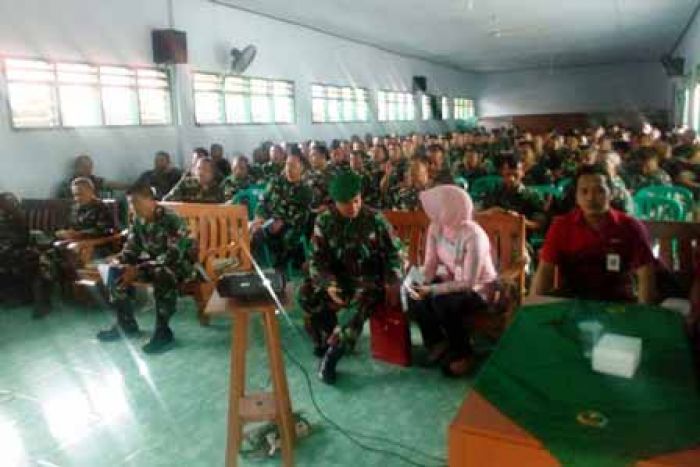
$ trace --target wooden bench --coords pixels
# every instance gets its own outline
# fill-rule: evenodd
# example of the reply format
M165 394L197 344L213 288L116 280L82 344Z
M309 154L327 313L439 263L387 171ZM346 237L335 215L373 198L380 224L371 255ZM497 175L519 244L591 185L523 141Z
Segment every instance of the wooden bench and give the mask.
M47 233L52 233L66 227L68 222L73 201L69 199L21 199L20 206L24 214L27 225L30 230L40 230ZM109 207L114 219L114 224L118 229L120 225L119 218L119 208L116 199L103 199L102 201Z
M208 204L171 202L159 202L159 204L177 213L186 223L191 237L195 242L197 253L197 260L211 281L191 281L182 285L181 292L194 298L197 306L198 319L203 326L209 324L209 317L205 313L206 306L215 288L216 281L220 275L217 261L229 261L235 269L246 270L253 268L246 250L250 248L248 229L247 208L242 205ZM94 264L81 271L80 278L91 281L100 281ZM126 230L122 235L122 241L125 236Z
M160 204L176 212L186 222L191 236L196 242L198 253L198 261L202 266L212 282L194 282L186 284L184 292L193 295L197 304L199 321L203 325L208 324L209 318L205 313L206 306L214 290L216 281L220 274L216 266L217 260L230 260L236 265L236 269L247 270L253 268L247 252L250 248L250 242L248 226L248 215L246 206L242 205L209 204L168 202L161 202Z
M507 301L506 308L501 314L477 313L468 317L468 324L471 328L494 337L500 335L518 307L525 289L526 240L525 217L505 212L499 213L476 213L475 220L484 230L489 238L493 260L501 282L505 285L504 291L509 286L516 289L513 299ZM422 265L425 254L427 231L430 221L422 210L408 212L396 211L384 211L383 214L392 226L395 233L407 247L406 261L409 265Z
M504 212L502 213L476 213L475 220L484 230L489 237L494 265L501 276L506 276L511 279L517 281L521 292L525 290L525 265L526 243L525 217ZM415 211L382 211L385 217L392 226L395 234L399 237L407 248L407 260L410 265L422 265L425 253L427 230L430 222L426 214L420 210Z

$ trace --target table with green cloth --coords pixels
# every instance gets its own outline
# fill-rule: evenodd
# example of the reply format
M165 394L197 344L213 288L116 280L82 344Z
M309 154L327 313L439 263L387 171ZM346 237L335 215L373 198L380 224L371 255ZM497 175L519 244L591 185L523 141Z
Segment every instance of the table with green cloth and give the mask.
M637 460L665 453L679 451L700 445L700 394L690 344L684 330L682 316L659 307L641 305L570 300L551 304L523 307L478 375L473 387L501 412L538 439L563 465L592 467L628 465ZM584 358L578 323L593 318L604 326L604 332L643 338L641 363L632 379L593 372L590 358Z

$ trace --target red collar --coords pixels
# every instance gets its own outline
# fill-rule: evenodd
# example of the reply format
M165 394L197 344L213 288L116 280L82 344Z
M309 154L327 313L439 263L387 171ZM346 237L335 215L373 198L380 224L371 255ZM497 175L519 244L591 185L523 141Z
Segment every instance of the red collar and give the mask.
M601 225L615 224L615 225L619 224L622 218L623 213L612 208L610 208L605 217ZM585 220L582 210L577 206L572 212L572 220L576 223L581 224L588 225Z

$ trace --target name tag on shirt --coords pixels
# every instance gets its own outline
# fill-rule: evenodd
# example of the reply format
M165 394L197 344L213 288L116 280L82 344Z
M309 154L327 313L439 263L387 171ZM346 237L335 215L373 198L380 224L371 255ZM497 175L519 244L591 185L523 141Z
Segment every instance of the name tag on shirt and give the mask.
M606 267L607 271L612 272L620 272L620 255L618 254L611 253L606 255Z

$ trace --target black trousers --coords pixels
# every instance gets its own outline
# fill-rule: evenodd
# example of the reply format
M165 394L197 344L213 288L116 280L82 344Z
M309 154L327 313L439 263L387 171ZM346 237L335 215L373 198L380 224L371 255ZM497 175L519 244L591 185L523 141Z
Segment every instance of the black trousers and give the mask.
M409 299L409 312L411 316L418 324L425 346L429 348L443 341L447 341L449 353L454 357L462 357L471 353L471 346L469 340L469 333L465 320L466 315L486 309L487 305L482 296L473 291L464 291L428 297L418 301Z

